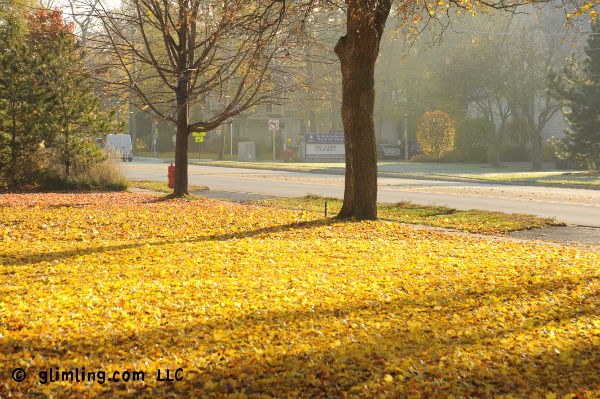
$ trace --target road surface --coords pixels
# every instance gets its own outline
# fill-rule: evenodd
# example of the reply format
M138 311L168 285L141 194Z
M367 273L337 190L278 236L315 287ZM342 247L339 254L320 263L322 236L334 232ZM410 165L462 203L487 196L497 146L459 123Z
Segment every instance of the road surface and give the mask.
M600 191L551 187L534 187L486 183L468 183L428 180L417 180L385 177L379 179L378 202L390 202L409 201L417 204L432 205L443 205L464 210L473 209L532 214L542 217L552 217L572 225L595 227L600 227ZM189 184L209 186L212 190L257 194L280 197L296 197L311 194L343 198L344 176L296 172L216 167L190 165L189 170ZM152 180L167 181L167 164L156 160L136 160L131 163L124 163L123 167L128 177L133 180Z

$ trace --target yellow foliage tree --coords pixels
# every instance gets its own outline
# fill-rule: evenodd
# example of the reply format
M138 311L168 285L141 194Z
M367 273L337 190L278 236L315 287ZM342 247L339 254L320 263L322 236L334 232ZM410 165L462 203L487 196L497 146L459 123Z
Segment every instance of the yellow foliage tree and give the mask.
M417 133L417 140L424 153L429 156L438 156L443 149L453 146L455 134L454 123L447 114L441 111L436 111L432 112L427 112L421 117Z

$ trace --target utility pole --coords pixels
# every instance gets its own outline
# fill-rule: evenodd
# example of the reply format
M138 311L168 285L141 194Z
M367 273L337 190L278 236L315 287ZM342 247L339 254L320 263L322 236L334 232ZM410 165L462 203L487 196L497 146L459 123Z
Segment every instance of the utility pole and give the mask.
M406 111L404 112L405 122L404 138L405 142L405 161L408 162L409 158L408 159L409 153L409 147L407 130L408 124L408 115L409 115L408 111Z
M135 53L132 49L131 58L131 62L132 64L131 69L131 73L129 95L129 132L132 142L132 151L133 155L137 156L137 147L135 129L135 121L134 112L133 97L134 95L133 88L135 77ZM134 42L135 40L135 32L132 28L132 45L135 46Z
M231 86L231 59L232 43L232 39L230 36L228 46L228 56L230 60L230 62L228 66L228 74L227 95L227 105L229 105ZM233 119L229 122L230 136L230 162L233 158L233 154L232 152L233 144Z
M228 69L227 67L228 74L227 81L228 79L227 86L227 90L225 94L225 108L227 108L229 104L231 79L231 55L232 39L230 36L228 47ZM223 161L224 157L224 153L225 149L227 128L226 127L227 122L221 124L221 135L219 149L218 159Z

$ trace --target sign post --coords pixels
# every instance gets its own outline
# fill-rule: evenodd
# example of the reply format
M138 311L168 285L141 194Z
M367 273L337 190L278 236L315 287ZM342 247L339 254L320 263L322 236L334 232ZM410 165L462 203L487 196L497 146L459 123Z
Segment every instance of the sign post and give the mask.
M404 111L405 123L404 135L405 149L405 162L409 162L409 150L408 133L407 135L408 127L408 115L409 115L408 111Z
M279 120L269 120L269 129L273 131L273 163L275 163L276 156L276 152L275 147L276 149L275 142L275 131L278 130L279 130Z
M203 132L192 132L192 134L195 140L195 142L197 142L199 146L199 162L201 159L201 146L203 141L204 143L204 137L206 136L206 132L202 131Z
M152 151L151 155L154 156L158 155L157 154L156 147L156 141L158 136L157 127L157 120L155 117L155 120L153 124L152 125L151 132L153 137L152 146Z

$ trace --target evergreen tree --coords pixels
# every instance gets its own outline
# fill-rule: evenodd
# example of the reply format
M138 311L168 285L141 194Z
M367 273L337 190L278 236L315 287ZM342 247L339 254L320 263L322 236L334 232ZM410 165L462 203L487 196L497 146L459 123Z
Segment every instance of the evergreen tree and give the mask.
M562 67L560 73L550 70L546 80L547 93L561 103L564 119L568 126L565 139L561 140L554 138L551 143L556 148L559 158L573 162L580 166L587 166L588 170L593 171L599 166L600 154L600 19L594 19L591 24L591 33L584 50L586 58L581 61L573 53L568 60L566 65Z
M59 9L49 10L42 9L27 17L28 32L25 39L34 57L48 58L46 84L54 92L56 100L50 111L53 117L50 136L53 143L53 155L64 167L65 175L69 176L72 167L79 161L81 167L87 167L104 159L100 149L93 145L92 140L85 139L108 134L115 127L110 124L111 114L106 115L99 110L100 103L94 96L94 87L91 81L90 73L84 62L85 54L74 34L72 24L65 24L62 13Z
M54 101L50 92L41 84L45 79L46 57L33 57L27 46L22 41L22 27L18 19L8 17L5 24L0 27L0 178L13 185L23 180L32 167L30 163L40 150L45 137L48 133L47 127L51 124L51 117L47 111Z

